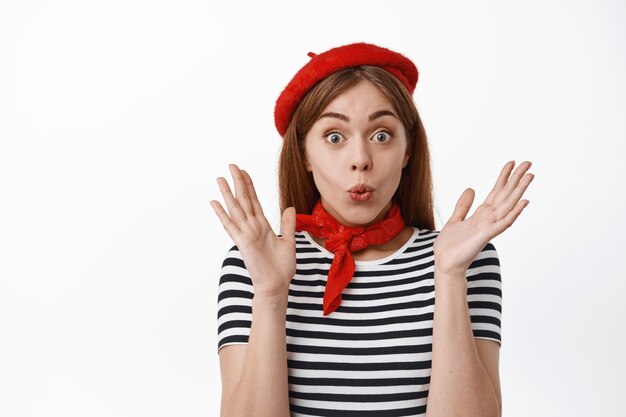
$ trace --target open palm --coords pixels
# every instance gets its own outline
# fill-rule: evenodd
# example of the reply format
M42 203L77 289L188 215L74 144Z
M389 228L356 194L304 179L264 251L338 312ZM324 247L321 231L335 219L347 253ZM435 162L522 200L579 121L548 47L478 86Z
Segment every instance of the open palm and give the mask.
M515 161L509 161L503 168L492 190L481 205L476 209L473 215L465 219L474 201L475 193L470 187L463 192L457 203L453 214L440 232L434 244L435 264L437 269L445 274L456 275L462 274L463 276L473 261L490 240L510 227L528 204L529 200L520 200L535 175L530 173L524 175L533 163L527 161L523 162L511 176Z
M226 212L219 202L212 200L211 204L224 227L237 246L241 254L252 281L255 294L262 294L270 296L277 296L287 294L290 283L296 271L296 260L295 227L296 223L295 208L290 207L285 210L281 219L281 238L275 234L265 216L256 194L253 183L249 175L232 163L230 169L234 181L236 197L233 195L226 180L221 177L217 179L220 189L230 213Z

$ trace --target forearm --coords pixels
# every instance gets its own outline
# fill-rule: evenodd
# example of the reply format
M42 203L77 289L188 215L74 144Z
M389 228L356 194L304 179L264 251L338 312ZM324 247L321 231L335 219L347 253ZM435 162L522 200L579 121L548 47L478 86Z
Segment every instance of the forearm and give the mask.
M286 417L290 416L289 405L287 357L286 352L286 323L287 293L282 297L274 298L255 295L252 302L252 324L241 379L228 403L228 407L224 412L224 417L242 417L246 416L265 417Z
M481 361L475 346L467 301L467 281L465 276L446 276L435 270L435 301L431 374L427 408L427 417L496 417L500 415L498 400L490 379Z

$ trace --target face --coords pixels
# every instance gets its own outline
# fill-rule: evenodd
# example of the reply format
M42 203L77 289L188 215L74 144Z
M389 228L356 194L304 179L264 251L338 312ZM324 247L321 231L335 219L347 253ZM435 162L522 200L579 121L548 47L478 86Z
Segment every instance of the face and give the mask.
M363 80L338 96L326 107L305 137L305 147L306 169L312 173L315 184L321 195L321 202L325 210L342 224L351 227L368 226L385 217L391 208L393 196L399 184L403 167L407 165L409 157L405 129L389 100L369 81ZM364 184L374 189L371 193L355 194L348 191L358 184Z

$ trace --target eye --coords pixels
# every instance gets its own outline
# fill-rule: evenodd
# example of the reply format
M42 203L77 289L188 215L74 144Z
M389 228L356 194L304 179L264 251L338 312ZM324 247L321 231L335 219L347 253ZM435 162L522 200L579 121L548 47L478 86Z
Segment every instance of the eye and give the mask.
M324 136L326 139L328 141L333 144L336 144L340 142L341 140L341 135L337 132L328 132L330 133L326 133ZM329 139L330 137L330 140L327 139Z
M385 130L380 130L382 131L377 132L375 136L376 141L380 143L384 143L389 141L391 138L391 132L389 132ZM386 141L385 138L388 138Z

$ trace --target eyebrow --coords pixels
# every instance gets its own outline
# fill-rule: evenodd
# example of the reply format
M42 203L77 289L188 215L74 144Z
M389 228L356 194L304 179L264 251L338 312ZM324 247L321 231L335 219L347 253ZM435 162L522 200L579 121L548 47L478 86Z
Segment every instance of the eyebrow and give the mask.
M348 116L335 112L326 112L319 116L318 120L325 117L336 118L346 122L350 122L350 118ZM392 116L397 119L396 115L392 112L388 110L379 110L369 115L369 122L375 119L383 116L388 115Z

